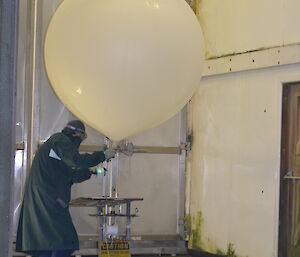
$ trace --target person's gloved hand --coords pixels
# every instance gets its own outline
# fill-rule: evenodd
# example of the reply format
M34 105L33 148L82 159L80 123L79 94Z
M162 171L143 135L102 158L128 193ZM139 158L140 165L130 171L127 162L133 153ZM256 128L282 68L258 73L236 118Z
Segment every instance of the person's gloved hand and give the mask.
M106 161L109 161L110 159L115 157L116 151L114 149L110 148L104 151Z

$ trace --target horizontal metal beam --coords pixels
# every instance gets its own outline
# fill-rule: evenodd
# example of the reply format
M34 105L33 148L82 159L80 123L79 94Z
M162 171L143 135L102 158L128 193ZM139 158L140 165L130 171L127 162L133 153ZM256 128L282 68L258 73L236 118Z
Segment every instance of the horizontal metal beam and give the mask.
M105 145L80 145L79 151L84 152L92 152L99 151L103 151L108 147Z
M184 146L174 147L169 147L149 146L134 146L133 153L138 154L138 153L147 154L171 154L180 155L182 150L187 150L185 146L184 144ZM107 147L106 145L81 145L79 149L82 152L104 151ZM25 143L23 142L17 142L15 148L17 150L24 150L25 148ZM39 146L43 144L43 142L39 142Z
M134 146L134 151L132 152L137 153L154 154L173 154L180 155L181 153L181 148L179 147L162 147L144 146Z
M133 153L136 154L173 154L180 155L182 150L185 150L181 147L168 147L148 146L133 146ZM106 147L107 146L97 145L83 145L81 146L80 147L80 151L90 152L99 151L103 151Z
M181 145L176 147L153 146L133 146L133 153L138 154L171 154L180 155L182 150L187 150L187 146L184 144ZM82 152L104 151L107 147L106 145L81 145L79 149ZM19 146L22 146L21 142L19 142ZM39 145L43 144L43 142L40 142Z

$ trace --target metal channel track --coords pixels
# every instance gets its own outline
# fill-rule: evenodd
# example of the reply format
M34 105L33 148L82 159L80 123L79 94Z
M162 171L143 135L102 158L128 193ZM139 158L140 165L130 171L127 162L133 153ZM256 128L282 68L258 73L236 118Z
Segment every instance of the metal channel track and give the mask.
M134 146L133 153L138 153L143 154L141 153L148 154L171 154L180 155L182 152L182 150L187 150L187 148L185 144L184 144L180 146L169 147L155 146ZM102 151L107 147L104 145L81 145L80 147L80 151L83 152L87 152ZM24 150L25 148L25 143L23 142L17 142L15 146L16 150ZM40 144L38 145L40 145L44 142L40 142Z

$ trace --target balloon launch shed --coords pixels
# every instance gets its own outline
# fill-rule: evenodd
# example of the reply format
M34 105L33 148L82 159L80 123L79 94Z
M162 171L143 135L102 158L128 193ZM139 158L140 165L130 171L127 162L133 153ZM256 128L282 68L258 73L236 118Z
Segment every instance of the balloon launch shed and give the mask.
M227 0L0 0L0 257L23 256L39 256L29 251L19 251L17 239L21 208L26 205L26 194L34 160L51 136L63 130L70 120L81 120L85 125L85 129L74 127L70 138L81 135L80 154L97 152L104 161L85 171L86 181L72 185L69 202L60 197L58 188L53 199L49 192L49 204L54 199L57 207L68 210L79 240L79 249L74 249L73 256L125 257L146 255L159 256L300 257L300 252L300 59L299 0ZM54 162L64 161L65 156L54 143L47 157ZM56 183L35 189L34 199L41 199L38 191L61 186L64 174L56 179ZM33 207L31 213L23 222L33 223L36 211ZM49 234L57 229L56 220L43 225L50 227ZM82 168L68 166L68 172ZM35 237L42 240L46 236L40 233ZM55 237L49 244L55 245ZM41 250L62 250L46 248Z

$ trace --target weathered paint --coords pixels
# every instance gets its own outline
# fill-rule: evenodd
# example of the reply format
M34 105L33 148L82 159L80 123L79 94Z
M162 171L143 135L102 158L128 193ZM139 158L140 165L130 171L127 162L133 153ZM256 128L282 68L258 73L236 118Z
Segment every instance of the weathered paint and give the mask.
M300 7L300 2L297 0L253 0L249 1L243 0L229 0L225 1L215 0L194 0L192 5L198 17L204 33L206 49L206 58L212 58L251 51L259 49L285 45L300 42L300 30L297 28L300 23L300 16L298 15Z
M214 252L212 253L215 253L221 256L232 257L238 257L235 253L234 245L231 243L229 243L227 247L227 251L225 252L224 252L219 249L218 249Z
M191 235L191 228L192 230L191 224L192 224L191 220L191 216L190 214L186 214L185 217L185 230L186 234L188 237L189 242L188 243L191 241L189 240Z
M203 221L202 214L201 212L198 212L196 216L197 217L193 217L193 222L191 227L190 225L191 231L190 229L189 247L189 248L196 249L202 249L201 234L201 226Z
M255 70L208 77L203 80L201 86L192 101L193 147L191 156L190 185L190 204L189 213L195 218L201 209L202 219L200 234L196 234L202 250L223 255L255 257L277 257L279 214L279 185L281 118L281 97L282 83L300 80L300 65L296 64L283 67ZM197 15L204 33L207 59L216 58L292 44L300 44L300 31L298 27L300 20L298 13L300 2L296 0L255 0L251 1L231 0L224 1L214 0L194 0L192 7ZM290 252L292 257L300 256L299 250L295 248ZM196 232L197 219L191 218L192 226ZM191 239L188 247L193 247Z
M231 242L230 244L229 242L226 254L227 257L237 257L237 254L236 256L234 246Z
M201 232L201 227L203 223L203 219L201 211L199 212L198 212L196 216L192 218L191 217L190 215L186 215L186 225L189 232L189 237L188 246L190 249L205 250L206 250L211 253L217 254L221 256L232 257L238 257L235 253L234 245L232 243L228 243L227 250L226 252L222 251L221 249L217 248L215 244L208 237L205 243L200 239L202 239Z
M192 101L193 131L193 142L191 168L191 201L190 212L192 219L193 236L197 236L188 247L195 246L211 253L226 253L230 242L234 247L235 255L241 257L255 257L259 256L268 257L276 257L278 240L278 218L281 120L281 98L282 82L300 80L300 64L269 69L221 75L204 79L200 88L194 96ZM201 227L198 227L197 216L201 210Z

